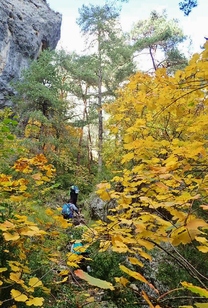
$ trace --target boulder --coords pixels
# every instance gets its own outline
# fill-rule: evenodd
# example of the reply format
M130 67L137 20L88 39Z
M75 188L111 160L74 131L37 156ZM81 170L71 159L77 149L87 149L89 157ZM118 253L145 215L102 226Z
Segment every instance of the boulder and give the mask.
M28 68L32 60L37 59L41 51L47 48L52 50L55 49L60 38L62 17L60 13L54 12L44 0L5 0L0 2L0 108L13 105L8 97L14 93L10 83L20 78L22 70Z
M85 203L84 207L87 209L88 209L91 219L96 220L108 221L107 216L112 214L110 210L116 207L116 202L115 200L111 200L107 202L102 200L97 194L93 193Z

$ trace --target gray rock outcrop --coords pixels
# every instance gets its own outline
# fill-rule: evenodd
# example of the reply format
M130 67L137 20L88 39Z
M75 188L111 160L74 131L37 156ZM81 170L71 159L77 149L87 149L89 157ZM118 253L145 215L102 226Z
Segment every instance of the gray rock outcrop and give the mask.
M111 200L107 202L102 200L96 193L92 193L87 201L86 201L84 206L89 212L90 217L94 220L98 220L107 221L107 215L111 215L112 214L110 210L115 208L116 206L116 202L115 200Z
M41 51L47 48L52 50L55 49L60 38L62 15L51 10L45 0L1 0L0 3L0 108L12 105L12 103L7 96L13 93L10 82L18 79L21 75L22 70L28 68L32 60L37 59Z

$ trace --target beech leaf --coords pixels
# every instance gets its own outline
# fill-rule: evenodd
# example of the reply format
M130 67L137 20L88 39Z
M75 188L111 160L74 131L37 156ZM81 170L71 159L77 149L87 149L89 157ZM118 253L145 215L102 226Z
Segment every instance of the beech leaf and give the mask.
M26 305L29 306L33 306L31 305L38 306L42 306L44 301L44 298L40 297L35 297L31 299L30 298L27 302L26 300Z
M135 278L136 279L141 281L142 282L149 284L145 277L140 274L140 273L133 271L129 269L123 265L121 265L119 266L121 270L130 276Z
M15 241L19 239L20 238L19 234L15 232L12 234L8 232L4 232L3 235L6 241Z
M34 277L29 279L29 284L28 282L29 286L33 287L37 287L42 286L42 281L37 278L38 277Z
M26 295L17 290L13 289L11 291L11 295L14 300L20 302L26 302L26 301L28 298Z
M208 291L206 289L196 286L195 286L191 283L185 282L181 282L182 286L187 289L194 293L196 293L203 297L204 297L208 298Z

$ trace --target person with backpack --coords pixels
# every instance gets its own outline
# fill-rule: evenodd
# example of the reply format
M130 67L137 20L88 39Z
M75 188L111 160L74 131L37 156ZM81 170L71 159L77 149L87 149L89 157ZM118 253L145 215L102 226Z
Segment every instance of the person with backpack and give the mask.
M75 204L74 205L70 199L68 202L63 205L62 210L62 214L64 219L69 219L74 217L74 213L75 211L78 215L79 213L79 211Z
M77 202L79 190L77 186L73 185L70 187L70 199L72 203L76 206L77 206Z

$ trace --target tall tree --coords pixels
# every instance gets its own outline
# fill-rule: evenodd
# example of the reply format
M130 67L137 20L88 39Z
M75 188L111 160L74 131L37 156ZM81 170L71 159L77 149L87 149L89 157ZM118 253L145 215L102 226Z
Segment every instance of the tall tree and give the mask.
M22 137L24 144L33 153L44 153L56 166L74 166L74 156L73 149L76 154L77 138L73 128L70 124L69 120L73 117L69 100L67 98L67 93L68 89L65 81L65 77L62 73L57 63L57 56L55 52L44 51L37 60L32 63L29 69L24 72L22 80L15 84L14 86L17 91L17 95L13 99L16 103L16 111L19 116L19 136Z
M87 42L89 47L94 55L95 63L95 75L97 79L97 104L99 128L98 129L98 171L101 172L102 168L103 125L103 111L102 106L105 99L111 95L115 95L115 80L116 82L116 86L128 76L133 70L132 54L126 45L118 24L119 10L116 6L106 4L103 6L95 6L91 5L87 6L83 5L81 9L79 10L80 16L77 20L77 22L80 27L83 34L88 36Z
M112 216L108 216L109 222L97 225L97 229L100 234L96 233L97 238L101 238L101 247L118 252L127 252L130 256L129 260L132 265L130 270L124 265L119 266L126 274L154 288L154 281L148 282L148 276L144 275L146 262L140 263L145 259L152 259L152 249L159 249L168 254L167 268L171 263L170 258L174 259L174 269L178 266L187 272L185 277L172 284L174 290L167 289L162 296L161 289L157 290L154 297L150 291L142 292L142 284L138 283L137 294L142 294L143 299L153 308L156 302L160 307L164 307L164 298L170 307L177 307L184 303L194 306L194 302L199 300L186 295L187 289L195 293L207 294L207 277L204 273L206 255L208 251L207 222L207 191L208 179L207 175L208 157L207 125L208 117L208 100L207 96L208 86L207 62L208 43L206 49L200 54L195 54L185 69L176 72L174 76L168 76L164 69L158 69L153 76L139 72L132 77L127 85L121 89L119 97L108 111L111 115L110 120L110 125L112 136L117 135L117 146L110 158L116 161L112 165L113 177L109 183L101 183L98 190L103 200L108 201L114 199L117 205L112 212ZM177 284L181 284L181 297L174 296L174 292L179 289ZM123 148L119 167L118 162L119 147ZM134 264L140 265L137 271L131 271ZM193 254L198 256L193 264L192 260ZM155 279L155 286L161 287ZM119 182L121 190L116 189ZM106 243L102 242L106 235ZM171 298L167 297L171 292Z
M166 11L159 13L155 11L152 11L149 18L145 20L141 20L136 23L133 28L131 32L131 40L136 52L140 54L141 52L146 50L151 60L153 69L155 72L158 68L163 67L167 68L169 72L173 72L178 69L187 66L187 60L185 56L179 51L178 45L183 42L186 38L178 24L178 21L174 19L168 20L167 16Z
M77 164L79 167L80 163L84 163L83 158L86 163L86 151L85 144L87 148L87 165L90 172L92 165L93 161L92 146L93 148L91 133L91 126L97 123L97 118L96 113L93 109L91 105L92 100L94 100L95 92L97 85L97 77L95 73L95 59L93 55L79 55L75 53L67 53L61 50L60 55L61 62L60 67L65 71L64 73L66 77L65 82L67 85L70 96L74 98L77 103L76 110L73 120L73 125L80 129L79 134L79 145L77 155ZM85 130L87 130L86 139L84 134Z

